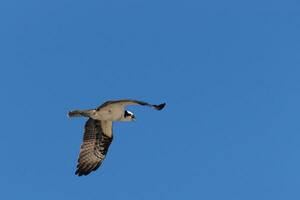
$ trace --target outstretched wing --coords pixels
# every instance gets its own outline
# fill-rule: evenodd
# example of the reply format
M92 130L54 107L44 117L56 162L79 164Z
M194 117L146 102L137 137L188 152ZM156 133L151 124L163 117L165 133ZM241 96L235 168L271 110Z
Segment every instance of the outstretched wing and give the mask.
M77 176L87 175L91 172L99 168L103 161L105 157L113 138L112 131L112 121L104 121L96 120L89 118L85 125L85 129L84 133L83 142L81 146L78 160L77 169L75 173Z
M157 110L162 110L165 106L167 104L163 103L158 105L150 104L146 102L137 100L124 99L120 100L108 101L103 104L96 109L99 110L107 106L116 104L123 105L121 106L125 107L129 105L136 105L149 106Z

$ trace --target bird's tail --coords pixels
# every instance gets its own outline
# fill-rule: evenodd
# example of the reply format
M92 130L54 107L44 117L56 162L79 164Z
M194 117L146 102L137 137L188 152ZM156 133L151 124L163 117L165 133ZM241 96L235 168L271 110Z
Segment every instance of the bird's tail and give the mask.
M94 110L73 110L75 111L70 111L68 114L69 117L90 117L92 114Z

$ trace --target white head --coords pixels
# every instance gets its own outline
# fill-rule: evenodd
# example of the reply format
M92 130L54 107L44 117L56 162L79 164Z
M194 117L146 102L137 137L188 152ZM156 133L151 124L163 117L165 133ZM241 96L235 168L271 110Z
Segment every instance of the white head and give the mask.
M135 117L133 113L127 110L125 110L124 112L123 119L122 117L121 121L134 121L135 119Z

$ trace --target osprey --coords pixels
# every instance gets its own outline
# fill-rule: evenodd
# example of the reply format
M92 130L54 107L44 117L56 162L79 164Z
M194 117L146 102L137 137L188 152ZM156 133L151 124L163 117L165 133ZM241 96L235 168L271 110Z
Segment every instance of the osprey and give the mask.
M82 110L78 110L70 111L68 114L69 117L88 117L84 130L83 142L81 146L78 160L77 169L75 174L79 176L86 175L99 168L103 161L106 155L113 138L112 127L112 121L132 121L136 119L133 113L125 109L126 106L131 105L137 105L148 106L153 108L157 110L162 110L166 104L164 103L157 105L153 105L146 102L135 100L115 100L113 101L108 101L104 103L96 109Z

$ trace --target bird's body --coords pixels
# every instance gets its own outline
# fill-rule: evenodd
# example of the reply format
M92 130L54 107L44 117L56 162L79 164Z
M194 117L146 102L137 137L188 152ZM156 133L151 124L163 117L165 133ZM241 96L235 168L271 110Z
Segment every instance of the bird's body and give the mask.
M112 104L108 105L99 109L86 110L82 111L82 112L87 114L88 116L89 117L95 120L114 121L121 121L123 116L124 110L124 106L121 104Z
M123 104L111 104L96 110L95 115L90 118L92 118L98 120L119 121L121 121L124 115L124 113L123 115L125 109Z
M112 121L133 121L136 117L129 111L125 110L125 107L129 105L140 105L153 107L154 109L159 110L164 109L165 103L158 105L153 105L142 101L132 100L122 100L108 101L103 104L96 109L82 110L76 110L69 112L69 117L86 117L90 118L86 121L84 133L83 142L80 149L76 174L80 176L89 174L91 172L96 170L101 164L105 157L110 144L113 138L112 125Z

